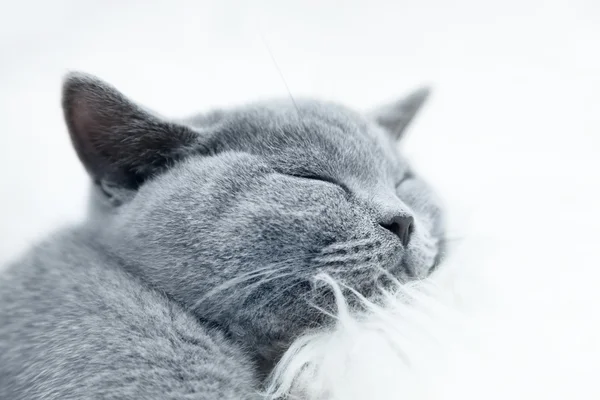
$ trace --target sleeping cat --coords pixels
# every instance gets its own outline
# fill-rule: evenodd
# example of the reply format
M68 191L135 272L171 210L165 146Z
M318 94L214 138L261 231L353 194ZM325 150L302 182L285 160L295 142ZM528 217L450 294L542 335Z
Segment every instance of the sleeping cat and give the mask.
M416 176L396 150L396 143L428 95L424 89L365 116L335 104L313 101L273 101L213 112L180 121L167 120L133 103L116 90L93 76L76 73L67 76L63 90L63 106L67 126L77 154L94 182L89 218L84 223L53 235L7 269L0 279L0 399L258 399L261 379L298 335L330 322L323 310L334 310L332 295L311 278L324 272L371 297L375 288L391 276L403 282L427 276L441 259L443 239L441 212L428 186Z

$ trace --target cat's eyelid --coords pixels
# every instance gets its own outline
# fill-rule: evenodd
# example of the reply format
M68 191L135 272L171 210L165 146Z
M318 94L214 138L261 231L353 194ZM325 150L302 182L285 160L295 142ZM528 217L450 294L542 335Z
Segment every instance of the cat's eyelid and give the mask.
M415 177L414 173L410 170L406 170L404 173L404 174L401 179L397 181L396 186L397 187L406 181Z
M344 184L334 179L311 174L304 174L300 173L298 174L290 173L285 174L291 176L298 178L305 179L316 180L332 184L337 186L343 189L347 194L351 194L351 192L348 187Z

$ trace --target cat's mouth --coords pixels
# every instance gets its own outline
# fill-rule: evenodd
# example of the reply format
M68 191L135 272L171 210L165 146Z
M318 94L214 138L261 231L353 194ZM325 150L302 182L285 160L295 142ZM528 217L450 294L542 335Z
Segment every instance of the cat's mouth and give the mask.
M393 277L401 281L400 282L426 278L435 271L444 260L445 252L445 242L442 238L438 238L431 244L418 253L414 253L405 250L400 256L394 267L389 271Z

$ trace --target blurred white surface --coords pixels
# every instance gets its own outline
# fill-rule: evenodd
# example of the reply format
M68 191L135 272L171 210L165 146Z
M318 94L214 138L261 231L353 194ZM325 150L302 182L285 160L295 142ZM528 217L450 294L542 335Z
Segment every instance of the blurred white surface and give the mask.
M600 357L600 317L596 309L600 299L600 264L595 250L599 240L598 188L600 168L600 3L591 0L559 1L510 0L501 2L423 0L418 2L370 1L127 1L75 0L0 2L0 178L0 263L13 258L35 239L83 215L87 179L70 146L59 105L60 80L65 70L80 69L102 77L136 100L166 115L183 116L198 110L288 94L260 36L266 39L292 93L334 99L362 109L399 96L421 83L432 83L436 92L412 129L403 147L422 173L429 177L449 206L452 238L463 238L459 251L474 278L460 290L485 293L496 305L485 319L490 345L485 355L456 366L456 389L447 397L507 399L600 398L600 388L594 383Z

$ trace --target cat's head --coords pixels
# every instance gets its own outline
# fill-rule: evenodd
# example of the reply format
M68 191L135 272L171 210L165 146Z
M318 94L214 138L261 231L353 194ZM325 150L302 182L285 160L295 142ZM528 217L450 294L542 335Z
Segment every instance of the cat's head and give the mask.
M397 142L428 94L424 89L365 116L335 104L313 101L273 101L210 113L182 121L167 120L133 103L109 85L85 74L70 74L65 81L63 99L66 120L76 151L92 178L105 207L97 219L101 243L130 270L195 313L198 317L220 324L236 336L251 338L250 342L287 340L296 334L295 328L309 326L318 318L308 302L315 301L312 277L324 272L364 293L371 293L377 281L390 274L402 282L427 276L440 260L443 240L441 213L432 193L397 151Z

